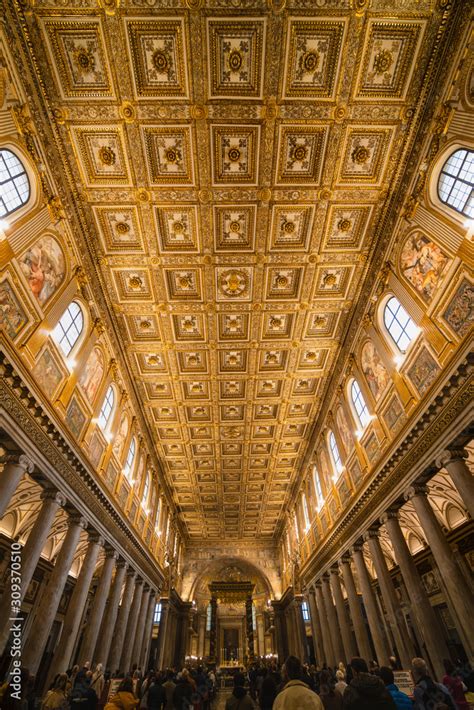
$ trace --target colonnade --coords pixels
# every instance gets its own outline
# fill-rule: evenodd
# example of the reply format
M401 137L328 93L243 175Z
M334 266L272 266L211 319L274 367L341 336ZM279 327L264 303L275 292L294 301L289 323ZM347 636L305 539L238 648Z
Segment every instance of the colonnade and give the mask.
M403 502L392 506L362 534L360 540L341 555L340 559L314 581L307 589L316 659L335 667L341 660L347 662L356 653L368 660L375 658L379 664L387 664L390 655L397 655L403 667L408 669L415 652L415 646L380 544L380 530L383 525L388 534L409 600L409 612L418 629L423 652L438 678L444 675L443 658L450 658L445 639L400 525L399 510L405 501L411 501L443 583L447 604L457 627L470 660L474 660L474 601L471 584L458 563L428 497L428 490L424 482L415 482L405 493ZM467 454L463 449L451 449L443 453L437 464L447 470L471 515L474 508L474 478L465 461ZM372 560L386 614L380 608L364 557L363 547L366 543ZM355 569L367 620L366 624L354 577ZM344 600L341 585L342 581L347 595L347 607Z
M22 664L33 674L37 673L54 623L82 533L86 531L88 539L83 562L64 616L64 621L54 652L49 671L48 682L57 673L64 671L75 662L82 665L88 660L91 664L102 663L105 669L129 671L133 664L144 669L148 658L157 592L140 575L93 527L81 513L68 504L64 495L46 482L41 495L41 504L26 542L21 551L21 602L23 602L58 512L61 507L67 516L66 533L50 573L45 580L22 633ZM0 517L4 514L24 474L34 472L33 462L25 455L12 455L4 453L0 460L4 466L0 473ZM0 600L0 655L5 651L10 637L11 622L10 578L7 573L3 594ZM95 586L94 575L102 550L105 557Z

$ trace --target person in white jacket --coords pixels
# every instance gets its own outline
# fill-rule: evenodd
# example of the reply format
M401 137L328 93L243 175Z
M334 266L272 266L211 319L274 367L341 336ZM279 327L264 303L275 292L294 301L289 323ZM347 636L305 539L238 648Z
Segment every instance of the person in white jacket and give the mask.
M273 710L324 710L322 702L317 694L310 689L308 685L301 681L302 673L302 668L300 660L294 656L289 656L285 662L282 669L283 677L285 681L285 685L274 701Z

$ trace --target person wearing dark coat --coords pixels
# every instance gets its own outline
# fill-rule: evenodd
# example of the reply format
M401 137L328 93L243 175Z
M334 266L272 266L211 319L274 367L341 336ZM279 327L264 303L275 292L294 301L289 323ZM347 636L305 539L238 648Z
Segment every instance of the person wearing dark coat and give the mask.
M161 683L159 683L157 679L153 677L150 681L150 684L148 688L147 703L147 710L162 710L166 702L166 693Z
M277 693L277 683L275 679L275 674L271 673L265 677L262 683L259 695L259 705L261 710L272 710L274 701L276 697Z
M359 657L355 657L351 659L350 665L352 669L353 678L344 692L343 699L343 706L344 710L397 710L393 698L385 687L383 682L379 676L369 674L367 664L365 660Z
M181 675L177 678L177 683L173 693L173 708L176 710L188 710L193 708L192 694L193 695L192 687L185 676Z

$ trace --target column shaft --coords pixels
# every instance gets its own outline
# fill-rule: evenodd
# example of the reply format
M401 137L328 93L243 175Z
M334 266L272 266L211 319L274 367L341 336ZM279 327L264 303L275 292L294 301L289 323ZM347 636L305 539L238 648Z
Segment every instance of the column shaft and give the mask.
M324 651L322 641L322 636L320 620L315 598L315 591L312 586L309 590L309 604L311 619L311 623L313 635L313 645L317 664L322 665L324 658Z
M144 581L140 579L136 583L132 606L130 611L122 654L120 663L120 667L123 672L128 673L131 669L131 660L135 636L143 591Z
M113 635L117 638L118 626L116 629L116 624L119 604L127 566L125 562L119 562L116 566L116 572L106 610L104 615L100 637L98 640L96 651L94 655L97 663L102 663L103 667L108 668L107 663Z
M213 596L210 601L211 607L211 616L210 633L209 637L210 641L209 652L209 658L210 662L216 662L217 660L216 648L217 634L217 599Z
M24 667L28 668L33 675L37 672L41 659L59 604L67 579L82 530L86 525L86 521L82 518L71 518L68 527L66 534L44 593L33 620L33 626L34 632L29 635L28 642L24 647L22 662Z
M387 665L390 655L390 651L387 645L383 631L381 620L379 617L377 606L369 575L364 561L362 549L358 546L354 550L353 554L365 608L371 633L375 648L377 659L379 665Z
M255 656L254 645L253 620L253 607L252 596L248 597L247 598L245 603L246 621L247 645L248 649L248 656L250 661L253 661Z
M119 670L123 670L119 666L124 644L125 636L135 584L135 573L131 568L127 574L125 588L118 613L116 627L114 630L114 642L110 650L110 654L108 660L108 666L113 674Z
M462 625L465 630L473 629L474 611L474 595L454 557L453 552L443 532L424 490L414 488L409 491L408 495L412 502L440 572L454 608ZM470 648L466 649L472 658L474 657L474 639ZM472 634L468 634L468 638L472 638Z
M341 587L338 568L331 567L330 574L331 585L335 602L338 621L339 621L339 627L341 631L342 641L344 649L345 659L344 657L345 664L349 663L350 659L357 654L354 645L352 636Z
M455 486L458 491L467 510L470 514L472 519L474 519L474 477L464 459L467 455L464 450L446 451L436 461L437 465L444 467L448 472Z
M60 639L53 657L50 673L46 687L50 685L56 673L62 673L69 667L86 601L100 549L104 541L95 535L89 543L84 560L67 609L65 620L61 633Z
M148 663L149 649L151 643L153 628L153 623L156 601L156 594L154 590L150 590L148 607L143 638L142 647L140 655L139 665L145 673L146 672Z
M87 622L79 656L79 665L82 666L88 661L92 664L94 657L94 653L106 603L110 588L113 571L117 557L117 552L109 551L106 556L103 566L102 571L91 606L90 613Z
M135 637L133 645L133 649L131 661L132 665L136 663L140 667L140 657L141 655L146 618L151 590L148 588L144 588L137 624Z
M380 521L385 525L391 541L399 568L404 581L411 604L411 611L415 618L422 637L426 645L426 650L436 678L442 678L445 673L443 659L450 657L445 640L434 611L432 607L405 539L396 514L392 513L383 516Z
M316 590L316 600L320 619L323 619L325 623L322 624L322 638L324 650L324 660L328 666L333 667L337 666L331 638L327 622L327 613L325 607L322 588L322 583L318 581L315 586Z
M65 499L57 493L48 491L42 496L43 502L31 531L21 553L21 600L23 600L41 555L57 511L60 505L64 505ZM12 612L10 604L10 585L7 579L4 593L0 601L0 657L3 652L10 636L10 617Z
M376 572L386 611L388 616L388 620L397 648L402 667L408 669L411 667L411 660L415 655L415 651L407 630L406 625L405 618L399 603L380 543L380 541L377 533L370 533L367 539L369 548Z
M3 468L0 474L0 518L3 516L18 485L23 476L27 472L32 474L34 467L32 461L26 455L21 454L16 461L9 461L2 464Z
M328 624L332 642L332 645L335 657L335 665L344 660L345 655L335 609L328 576L324 575L322 579L323 581L322 589L326 612L326 617Z
M341 562L341 567L344 581L344 585L346 589L351 617L353 622L357 646L359 651L359 655L368 661L372 654L370 643L364 618L362 612L359 597L357 593L350 563L350 558L344 557Z

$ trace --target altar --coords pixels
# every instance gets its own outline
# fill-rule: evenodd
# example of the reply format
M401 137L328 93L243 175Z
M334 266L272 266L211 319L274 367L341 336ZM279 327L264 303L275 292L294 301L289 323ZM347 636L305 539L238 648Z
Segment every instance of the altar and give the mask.
M244 668L245 663L251 662L255 659L253 617L253 601L252 596L255 585L249 581L225 581L223 582L213 582L208 586L211 593L210 608L210 645L209 662L216 664L218 668L234 671ZM244 615L239 621L230 617L220 620L218 626L217 617L218 601L223 605L244 605Z

